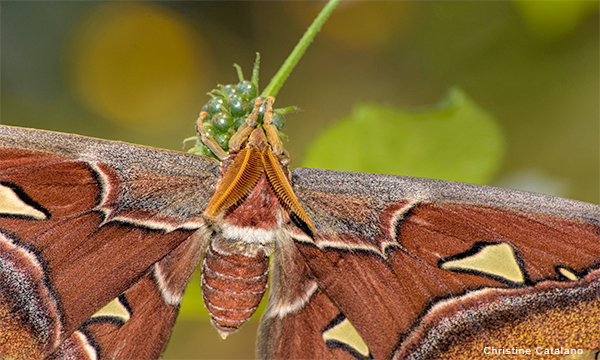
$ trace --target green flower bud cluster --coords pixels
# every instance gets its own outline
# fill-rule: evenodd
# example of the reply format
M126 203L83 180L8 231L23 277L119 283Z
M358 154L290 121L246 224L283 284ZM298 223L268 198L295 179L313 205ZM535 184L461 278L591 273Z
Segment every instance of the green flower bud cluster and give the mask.
M252 111L254 106L255 100L258 96L258 88L252 81L242 80L237 84L221 85L207 94L212 98L203 106L201 111L208 113L202 124L208 136L214 139L222 149L228 152L228 143L232 136L246 120L248 116ZM295 110L294 106L282 109L274 109L273 114L273 123L279 131L285 123L284 114ZM196 140L196 146L189 150L189 152L216 158L212 151L200 140L200 136L185 140ZM260 97L263 102L263 106L259 109L258 124L262 124L266 101L266 98ZM285 137L282 133L281 137Z

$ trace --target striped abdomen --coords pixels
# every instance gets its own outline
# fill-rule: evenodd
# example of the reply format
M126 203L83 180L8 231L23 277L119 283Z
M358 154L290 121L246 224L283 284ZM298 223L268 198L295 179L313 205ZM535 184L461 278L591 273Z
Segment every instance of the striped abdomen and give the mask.
M211 316L211 321L223 338L234 332L247 320L252 316L259 304L266 289L268 274L268 257L272 250L268 247L258 244L250 244L239 241L227 240L218 236L213 238L205 253L202 265L201 287L205 305Z

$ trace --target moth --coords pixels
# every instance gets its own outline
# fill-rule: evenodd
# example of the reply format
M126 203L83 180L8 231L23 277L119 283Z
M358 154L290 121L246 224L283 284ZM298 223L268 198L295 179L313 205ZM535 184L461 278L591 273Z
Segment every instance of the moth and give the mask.
M3 359L152 359L160 356L169 338L187 282L199 262L202 269L202 292L213 323L223 338L236 330L254 313L270 280L269 303L261 321L257 344L258 359L494 359L513 354L543 358L599 358L600 338L600 206L539 194L439 180L314 169L287 169L289 159L273 123L273 98L257 99L251 112L229 142L229 154L208 136L200 115L198 126L203 141L222 159L41 130L0 125L0 354Z

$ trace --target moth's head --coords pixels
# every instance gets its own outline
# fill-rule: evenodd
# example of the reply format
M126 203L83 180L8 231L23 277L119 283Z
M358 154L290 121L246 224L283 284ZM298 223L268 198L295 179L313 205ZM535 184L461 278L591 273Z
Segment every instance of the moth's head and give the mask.
M271 147L267 140L264 130L260 127L258 127L253 130L248 138L247 142L246 147L252 147L257 149L260 151L267 147Z

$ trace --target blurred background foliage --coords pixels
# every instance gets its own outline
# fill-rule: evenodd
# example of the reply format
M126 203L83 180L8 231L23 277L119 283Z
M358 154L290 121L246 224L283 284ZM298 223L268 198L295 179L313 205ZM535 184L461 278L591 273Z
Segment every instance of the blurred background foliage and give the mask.
M598 1L514 1L510 2L452 1L355 1L341 3L278 95L276 107L298 105L303 111L287 115L284 130L291 140L286 145L295 167L304 165L460 180L535 191L599 203L600 123ZM232 63L240 63L249 77L256 51L261 52L261 87L265 87L322 6L323 2L178 2L1 2L1 123L61 131L180 150L182 139L194 134L194 121L215 85L238 82ZM224 342L211 327L202 305L197 277L191 285L165 358L253 358L257 316ZM376 162L384 167L371 168Z

